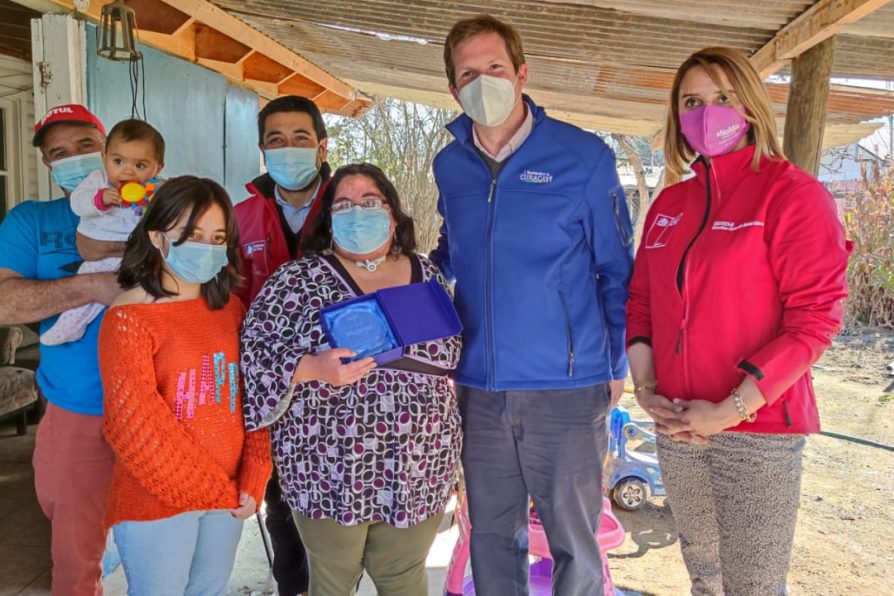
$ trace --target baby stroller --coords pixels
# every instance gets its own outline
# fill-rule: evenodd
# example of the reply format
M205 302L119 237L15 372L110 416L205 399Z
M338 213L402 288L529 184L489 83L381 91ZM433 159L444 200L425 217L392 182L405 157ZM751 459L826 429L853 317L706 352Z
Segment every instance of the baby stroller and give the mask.
M640 508L646 501L649 496L664 496L665 492L659 469L656 453L637 449L631 449L629 443L636 440L655 445L655 434L645 428L652 425L651 421L632 420L628 411L620 406L612 410L609 423L609 457L605 470L606 488L615 504L622 509L632 511Z
M466 500L461 490L456 507L455 518L460 532L448 567L445 583L445 596L473 596L475 591L471 573L466 574L466 569L469 558L469 543L470 525ZM545 532L532 506L528 530L529 534L529 554L539 559L529 566L529 584L531 596L549 596L551 592L551 581L552 563ZM625 534L623 527L611 511L611 505L608 499L603 498L603 508L602 521L597 536L602 558L605 596L613 596L620 593L613 589L606 553L610 550L617 548L624 542Z

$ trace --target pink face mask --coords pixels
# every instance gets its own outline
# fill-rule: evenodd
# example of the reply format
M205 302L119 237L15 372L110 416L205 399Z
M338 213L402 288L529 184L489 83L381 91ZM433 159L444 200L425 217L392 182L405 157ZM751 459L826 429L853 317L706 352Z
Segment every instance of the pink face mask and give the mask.
M690 146L698 153L707 157L713 157L727 153L734 149L744 135L748 132L750 125L735 108L724 106L706 105L680 114L681 131Z

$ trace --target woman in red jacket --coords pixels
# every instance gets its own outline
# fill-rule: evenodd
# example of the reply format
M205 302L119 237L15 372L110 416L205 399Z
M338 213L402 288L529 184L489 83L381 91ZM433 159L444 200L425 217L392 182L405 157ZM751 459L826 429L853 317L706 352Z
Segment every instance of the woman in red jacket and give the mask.
M809 369L830 344L842 321L848 249L832 198L816 179L786 161L778 144L774 116L761 78L744 56L728 48L709 48L691 55L678 70L672 87L666 127L665 150L669 179L678 180L689 165L695 175L664 190L650 209L635 264L628 305L628 352L638 403L657 421L659 459L694 594L786 594L786 581L798 507L804 434L819 432L819 422Z

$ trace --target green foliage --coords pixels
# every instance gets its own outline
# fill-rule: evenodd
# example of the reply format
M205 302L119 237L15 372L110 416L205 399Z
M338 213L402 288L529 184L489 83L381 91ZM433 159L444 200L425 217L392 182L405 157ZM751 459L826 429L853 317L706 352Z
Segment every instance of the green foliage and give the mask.
M854 243L854 251L849 262L848 273L849 297L847 303L847 318L849 324L880 326L894 329L894 164L890 164L885 168L875 168L864 173L863 180L858 190L848 193L845 198L844 220L848 238Z
M359 162L369 162L381 168L395 185L404 208L414 220L419 251L427 252L436 245L441 220L436 208L438 194L432 173L432 162L437 153L453 138L444 128L457 114L449 110L432 108L389 98L377 98L374 106L361 118L339 118L330 120L327 124L330 139L328 160L333 167Z

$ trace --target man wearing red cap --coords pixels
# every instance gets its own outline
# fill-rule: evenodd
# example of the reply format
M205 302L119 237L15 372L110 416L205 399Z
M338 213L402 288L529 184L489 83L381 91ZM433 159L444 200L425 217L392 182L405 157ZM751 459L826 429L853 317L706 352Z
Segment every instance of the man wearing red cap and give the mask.
M37 372L38 384L49 405L37 431L34 456L35 488L41 507L52 523L53 595L101 595L101 561L106 541L101 524L114 456L102 436L102 393L97 360L97 338L101 317L93 320L82 339L57 346L41 346L41 361ZM97 254L98 246L75 246L78 217L71 211L68 195L91 171L104 167L101 157L106 135L102 123L82 105L66 105L53 108L35 125L33 143L66 197L50 201L27 201L13 208L0 224L0 324L20 324L40 321L42 333L63 311L92 302L110 303L120 291L114 273L74 274L82 260L81 253ZM109 247L121 254L124 246Z

